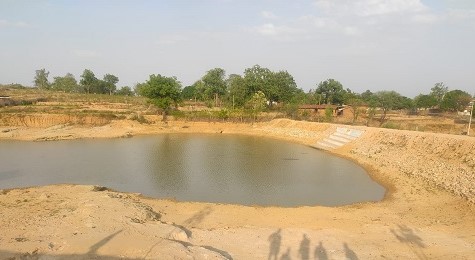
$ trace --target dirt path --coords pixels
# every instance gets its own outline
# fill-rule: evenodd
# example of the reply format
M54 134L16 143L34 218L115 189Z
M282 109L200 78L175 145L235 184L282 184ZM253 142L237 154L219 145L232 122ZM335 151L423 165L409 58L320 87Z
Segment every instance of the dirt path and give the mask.
M342 207L302 207L298 208L252 207L233 205L179 202L146 198L136 194L126 194L89 186L62 185L0 191L0 258L17 257L62 257L84 259L96 257L142 259L217 259L221 258L248 259L360 259L472 259L475 248L475 208L473 204L475 193L475 139L467 137L369 128L364 128L365 133L358 139L331 152L352 159L368 169L372 177L387 186L389 191L383 202L358 204ZM280 120L252 125L209 123L171 122L167 125L144 125L124 120L103 126L86 128L63 126L44 128L0 127L0 139L43 140L114 137L173 132L200 132L222 134L247 134L278 138L310 145L332 133L337 125Z

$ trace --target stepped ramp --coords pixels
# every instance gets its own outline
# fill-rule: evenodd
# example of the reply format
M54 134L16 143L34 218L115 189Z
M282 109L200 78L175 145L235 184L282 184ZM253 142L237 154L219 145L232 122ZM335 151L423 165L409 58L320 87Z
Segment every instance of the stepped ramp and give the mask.
M328 136L324 138L316 143L315 147L320 149L329 150L335 149L343 146L357 139L364 134L364 130L361 130L344 127L337 127L335 131Z

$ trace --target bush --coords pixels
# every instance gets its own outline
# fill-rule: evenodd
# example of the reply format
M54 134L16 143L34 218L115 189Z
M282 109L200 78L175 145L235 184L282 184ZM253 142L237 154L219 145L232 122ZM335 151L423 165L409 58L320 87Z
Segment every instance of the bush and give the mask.
M226 109L221 109L218 113L218 118L222 119L224 121L228 119L230 115L229 116L229 111Z
M332 122L333 120L333 109L331 107L327 107L325 110L325 121L328 122Z
M392 129L400 129L400 125L396 124L392 122L388 122L384 123L381 127L383 128Z
M134 120L142 124L147 124L149 123L145 118L143 115L133 114L130 119L130 120Z

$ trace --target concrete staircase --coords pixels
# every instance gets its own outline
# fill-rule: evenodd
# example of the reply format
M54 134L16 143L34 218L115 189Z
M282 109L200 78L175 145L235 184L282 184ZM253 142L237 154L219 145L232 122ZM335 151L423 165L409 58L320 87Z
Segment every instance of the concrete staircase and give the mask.
M315 146L317 148L327 150L335 149L341 147L346 144L350 142L359 138L364 132L363 130L359 130L343 127L337 127L336 131L331 134L327 137L317 142Z

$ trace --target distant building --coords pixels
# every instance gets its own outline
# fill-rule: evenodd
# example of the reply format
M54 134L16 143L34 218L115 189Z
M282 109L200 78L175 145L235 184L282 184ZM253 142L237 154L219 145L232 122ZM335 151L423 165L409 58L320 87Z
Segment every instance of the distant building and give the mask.
M14 104L14 101L10 98L12 97L6 96L0 96L0 107L12 105Z
M301 105L299 106L299 110L312 110L317 114L324 114L326 109L329 108L331 108L333 112L333 115L336 116L343 115L344 108L345 110L347 106L340 106L328 104L322 104L320 105Z

